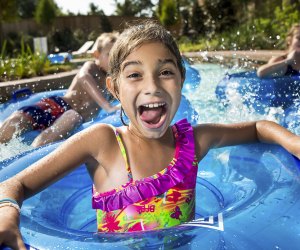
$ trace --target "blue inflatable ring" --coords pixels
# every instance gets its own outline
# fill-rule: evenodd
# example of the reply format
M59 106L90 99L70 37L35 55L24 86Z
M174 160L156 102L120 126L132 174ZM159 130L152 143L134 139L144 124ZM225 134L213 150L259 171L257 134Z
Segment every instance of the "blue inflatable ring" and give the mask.
M182 93L185 94L194 92L197 87L198 87L201 81L199 70L198 70L189 62L187 58L183 57L183 60L186 71L186 75L185 80L183 86Z
M254 144L245 146L231 147L213 150L200 162L197 183L196 210L196 219L192 222L171 228L146 232L117 234L109 233L95 233L96 227L95 211L91 209L91 181L84 165L38 194L25 201L22 208L20 227L25 243L33 249L125 249L187 249L269 249L273 247L280 249L298 249L299 239L300 211L300 172L298 160L292 156L280 147L260 144ZM0 181L7 179L55 149L62 142L58 142L17 156L0 163Z
M273 78L261 78L257 77L256 71L246 71L248 72L243 72L231 74L227 74L218 84L215 92L218 99L225 104L230 103L232 98L240 97L246 105L253 108L260 113L265 113L265 110L271 107L282 107L284 110L293 104L294 100L299 98L300 88L300 75L285 76Z
M284 114L280 116L280 124L298 135L300 135L300 101L296 101L295 103L285 110Z

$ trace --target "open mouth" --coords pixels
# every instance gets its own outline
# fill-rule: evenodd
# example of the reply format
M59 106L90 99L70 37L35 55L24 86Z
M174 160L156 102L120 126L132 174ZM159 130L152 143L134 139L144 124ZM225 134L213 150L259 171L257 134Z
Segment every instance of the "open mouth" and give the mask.
M141 121L142 120L146 127L151 128L159 128L164 122L166 115L167 107L166 103L162 102L158 102L160 103L155 103L147 104L139 106L138 110L140 117Z

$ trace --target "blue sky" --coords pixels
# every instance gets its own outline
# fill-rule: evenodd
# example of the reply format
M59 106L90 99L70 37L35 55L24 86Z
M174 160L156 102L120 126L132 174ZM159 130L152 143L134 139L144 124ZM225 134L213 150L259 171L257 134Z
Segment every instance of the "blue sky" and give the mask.
M97 6L99 6L99 9L102 9L106 15L110 15L114 13L115 9L115 1L113 0L54 0L59 7L61 8L63 12L67 12L68 10L76 14L79 12L82 14L86 14L88 12L90 3L94 3ZM119 1L122 2L124 1Z

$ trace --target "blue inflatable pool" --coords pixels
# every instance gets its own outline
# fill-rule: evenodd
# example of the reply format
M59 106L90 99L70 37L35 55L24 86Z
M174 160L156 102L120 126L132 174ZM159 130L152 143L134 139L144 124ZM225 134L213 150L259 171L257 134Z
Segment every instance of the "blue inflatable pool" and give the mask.
M227 74L220 82L217 86L215 93L216 93L217 98L225 104L229 104L233 100L238 97L248 106L254 108L258 113L263 113L270 107L281 107L285 109L292 105L294 101L300 97L300 75L287 76L272 78L258 78L255 71L246 71L248 72L243 72L231 74Z
M61 180L40 193L24 202L21 215L21 231L26 244L34 249L180 249L290 249L299 249L300 201L300 173L299 162L287 152L280 147L260 144L252 144L247 146L229 147L210 151L200 164L197 181L196 219L190 223L163 230L135 233L111 234L107 233L95 234L96 226L95 212L91 208L91 181L83 165ZM0 163L0 182L20 171L56 148L62 142L58 142L20 155Z
M186 76L185 81L183 87L183 91L182 89L183 94L191 93L195 91L195 89L199 86L201 79L199 71L189 62L187 58L183 57L183 61L185 66L186 72Z

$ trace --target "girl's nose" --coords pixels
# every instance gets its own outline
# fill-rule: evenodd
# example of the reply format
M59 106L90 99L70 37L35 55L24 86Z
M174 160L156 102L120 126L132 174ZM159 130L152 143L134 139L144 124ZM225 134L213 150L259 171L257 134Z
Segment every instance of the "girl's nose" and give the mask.
M161 93L161 88L159 79L156 77L149 77L149 78L146 82L145 80L144 93L148 95L152 94L156 94Z

